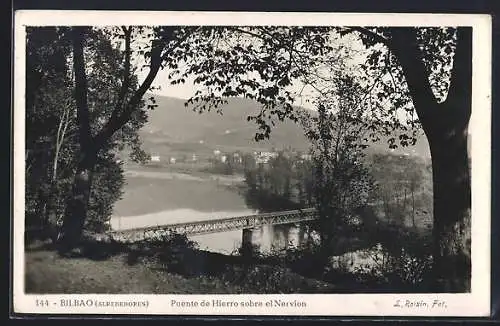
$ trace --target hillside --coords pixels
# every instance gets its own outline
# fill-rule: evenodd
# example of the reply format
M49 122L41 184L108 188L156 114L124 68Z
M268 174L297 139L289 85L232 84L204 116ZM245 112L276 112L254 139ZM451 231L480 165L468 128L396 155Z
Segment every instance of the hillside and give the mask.
M256 114L259 109L256 103L248 99L238 98L230 99L228 103L222 107L222 115L215 111L205 112L201 114L185 107L183 99L159 96L155 96L158 107L149 113L149 123L142 129L141 134L145 144L156 148L162 145L191 144L196 148L230 148L239 149L254 148L269 149L273 147L278 148L289 145L299 149L307 149L308 143L300 127L291 121L280 122L273 130L271 139L259 142L254 142L254 136L258 126L254 123L247 121L247 116ZM202 146L195 145L200 143Z
M222 114L218 114L215 110L201 114L193 111L190 107L185 107L183 99L154 95L159 107L149 112L149 121L142 129L140 133L146 150L161 155L165 155L169 153L191 153L195 152L199 155L210 153L215 149L219 149L228 151L239 150L245 151L279 149L290 147L299 150L307 150L309 143L299 125L289 120L278 122L272 130L271 139L257 142L253 139L258 128L255 123L247 121L248 116L256 114L259 109L258 103L244 98L231 98L226 105L222 106ZM414 147L394 150L395 154L412 153L425 158L430 157L426 139L422 136ZM383 138L378 142L372 145L370 151L381 152L390 152L387 143L387 138Z

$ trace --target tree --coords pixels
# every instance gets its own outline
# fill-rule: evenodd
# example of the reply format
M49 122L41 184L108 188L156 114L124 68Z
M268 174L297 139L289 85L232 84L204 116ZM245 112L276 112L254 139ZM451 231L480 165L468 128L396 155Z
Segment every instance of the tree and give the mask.
M41 207L35 211L35 216L42 212L45 228L48 224L54 225L64 213L65 203L72 200L69 195L77 167L82 139L79 135L78 123L82 121L82 113L78 114L74 97L74 56L71 28L36 27L28 29L27 42L27 90L26 116L27 126L26 144L27 150L27 214L31 206L30 202L31 198ZM82 221L85 227L98 232L103 230L110 215L112 204L120 198L123 181L123 171L116 159L116 152L126 146L130 147L132 160L140 160L143 153L137 131L147 119L140 100L138 108L124 126L104 143L95 157L96 172L88 184L89 219ZM88 123L94 136L112 112L110 103L121 87L120 78L114 74L122 68L123 52L112 47L111 40L105 29L87 29L85 47L80 54L92 59L85 61L84 69L87 85ZM133 89L137 84L136 76L130 76L128 86ZM68 218L65 225L62 229L68 229Z
M28 228L32 227L45 229L52 221L57 202L60 198L58 194L60 186L58 178L59 166L60 161L68 159L68 152L67 139L71 132L69 126L73 115L71 109L71 94L67 91L70 81L65 60L70 50L68 42L63 33L64 29L46 28L28 29L27 33L26 62L26 192L27 201L26 210Z
M92 179L99 156L102 151L114 144L117 138L121 140L127 128L135 128L139 126L133 121L139 116L145 116L142 98L151 85L165 58L169 55L169 51L184 39L175 35L176 27L157 28L150 31L140 27L136 28L127 27L115 28L108 32L107 38L116 37L123 39L124 45L122 65L116 70L103 77L112 79L117 72L122 78L117 84L118 88L112 87L101 94L108 102L90 110L88 94L91 86L89 80L88 61L85 56L86 42L94 30L86 26L71 27L71 42L74 77L74 97L76 102L79 151L77 155L76 171L72 188L72 193L67 203L63 224L62 251L70 250L76 246L81 238L83 228L87 217L89 198L91 191ZM149 59L149 73L141 84L136 86L132 62L132 40L134 35L148 35L151 40L149 47L138 47L138 53ZM100 110L109 114L95 121L92 120L92 112ZM119 51L110 45L103 51L120 55ZM99 55L91 55L90 63L95 63L99 66ZM153 109L154 103L146 106Z
M315 202L319 217L316 229L321 238L321 249L322 257L326 263L336 242L335 237L339 234L344 235L353 225L353 218L358 210L366 206L369 202L373 188L373 182L367 169L363 166L362 159L364 155L362 151L366 146L362 141L363 135L359 121L356 117L362 112L356 105L360 97L359 86L352 77L339 75L333 84L335 89L326 99L321 97L316 116L312 116L303 123L306 129L306 134L311 141L312 146L313 191Z
M268 172L270 183L270 188L271 192L283 197L286 201L291 199L291 190L292 168L292 163L288 157L286 157L284 151L279 151L276 157L270 158L269 163L270 168Z
M180 82L190 75L196 76L195 83L204 86L187 103L204 103L197 106L201 110L222 103L224 97L242 95L256 100L263 105L260 114L250 118L258 123L260 130L256 135L257 140L268 136L275 121L272 117L297 119L298 112L292 106L294 96L288 88L295 80L300 79L307 84L310 76L308 67L317 68L319 63L336 63L331 58L341 53L342 47L331 46L331 39L339 39L333 30L343 36L352 35L361 40L370 53L363 66L369 71L380 70L377 76L367 76L367 95L362 104L366 111L379 114L366 121L374 139L377 130L394 135L400 130L399 143L404 146L415 143L415 130L421 125L428 139L432 156L434 207L433 268L437 291L468 292L470 280L470 200L470 184L467 148L467 130L471 109L471 58L472 29L467 27L449 28L382 28L338 27L332 29L312 27L258 27L231 27L213 28L205 42L197 41L181 59L189 67L181 70L179 65L172 65L174 82ZM406 109L409 119L403 121L396 111L401 108ZM392 101L392 108L387 109L382 105ZM389 146L397 146L393 137ZM217 40L225 41L222 47Z
M372 46L377 43L383 44L389 51L385 54L385 58L395 57L400 66L400 76L406 83L409 97L428 140L431 152L433 177L434 208L433 243L433 271L438 291L464 292L470 290L470 210L471 204L469 164L467 144L468 126L471 112L472 78L472 27L459 27L455 29L421 28L388 28L384 29L362 28L355 29L363 35L363 40ZM385 64L385 71L394 70L394 65Z
M423 199L427 193L431 194L430 190L423 188L427 182L429 173L425 170L425 164L419 158L408 155L382 154L378 153L371 156L369 163L371 166L371 173L377 181L377 198L382 202L386 219L391 223L398 223L405 224L409 215L413 227L416 228L416 215L423 211L430 211L430 207L423 207Z

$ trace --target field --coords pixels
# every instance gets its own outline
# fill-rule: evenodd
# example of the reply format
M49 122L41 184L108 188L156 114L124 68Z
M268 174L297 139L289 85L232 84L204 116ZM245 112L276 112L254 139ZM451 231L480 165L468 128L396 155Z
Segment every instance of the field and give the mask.
M56 252L34 249L26 251L26 281L25 288L27 293L100 293L125 294L136 293L147 294L168 293L175 294L186 293L234 293L235 289L228 285L216 280L208 280L201 278L193 278L187 279L177 274L167 273L161 270L152 268L143 264L130 265L126 263L126 254L118 255L103 261L97 261L86 258L60 258Z
M151 262L131 263L128 254L124 253L118 254L105 260L95 260L83 257L75 258L62 258L56 253L47 249L41 243L33 246L26 251L25 289L26 293L39 294L81 294L85 293L106 294L213 294L270 293L315 293L334 292L337 288L332 284L304 277L286 269L274 266L257 265L250 269L244 268L231 257L201 251L197 251L195 259L189 261L189 266L195 266L194 274L187 275L182 273L169 271L164 265Z

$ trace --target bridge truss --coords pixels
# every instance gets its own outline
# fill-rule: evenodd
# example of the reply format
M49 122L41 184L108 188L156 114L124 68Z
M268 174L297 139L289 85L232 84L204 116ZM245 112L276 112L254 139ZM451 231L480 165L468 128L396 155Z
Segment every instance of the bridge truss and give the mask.
M317 219L316 209L312 208L305 209L241 216L211 220L198 221L161 225L157 226L113 231L109 232L110 236L117 241L126 242L133 242L145 239L155 239L172 233L176 233L190 235L196 235L225 232L236 230L249 229L266 225L273 225L297 223L307 221L311 221Z

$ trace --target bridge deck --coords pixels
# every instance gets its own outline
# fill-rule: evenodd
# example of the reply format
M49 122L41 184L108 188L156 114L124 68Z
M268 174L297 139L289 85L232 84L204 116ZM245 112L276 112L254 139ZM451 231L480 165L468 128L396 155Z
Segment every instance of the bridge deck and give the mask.
M197 221L169 224L148 227L119 230L109 232L112 237L117 240L127 241L135 241L147 238L155 238L172 232L190 235L196 235L231 231L257 227L265 225L273 225L293 223L314 220L317 218L316 213L316 209L312 208L303 209L269 213L258 214L210 220Z

